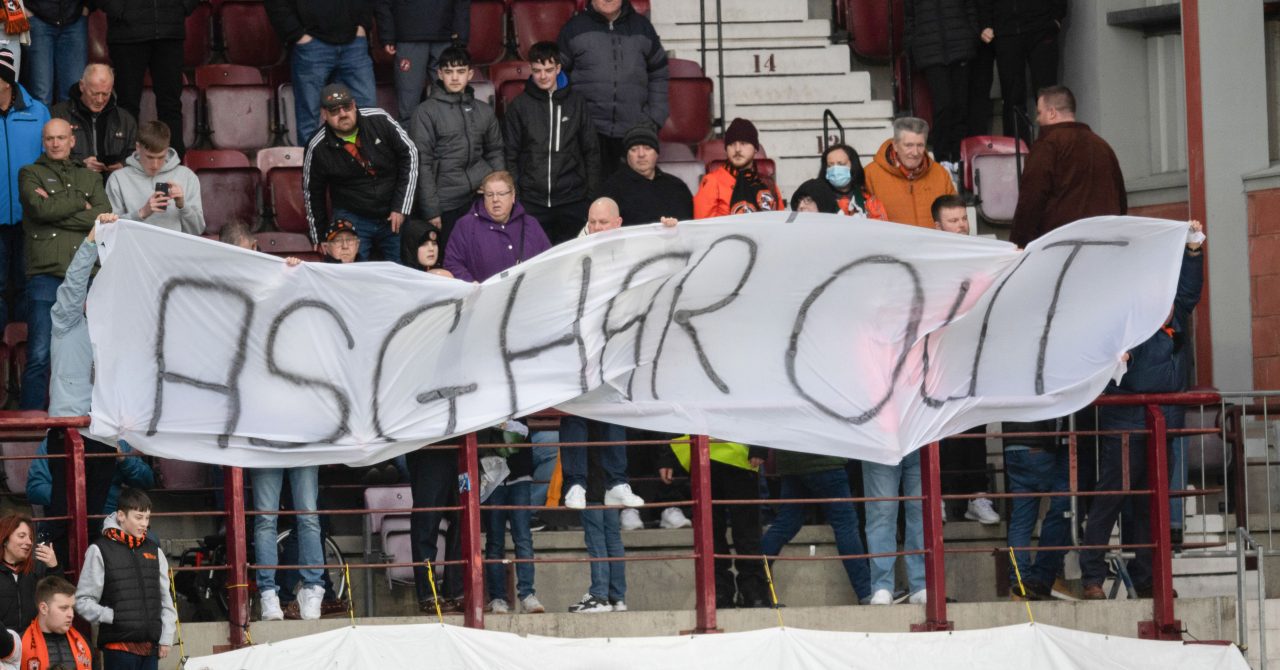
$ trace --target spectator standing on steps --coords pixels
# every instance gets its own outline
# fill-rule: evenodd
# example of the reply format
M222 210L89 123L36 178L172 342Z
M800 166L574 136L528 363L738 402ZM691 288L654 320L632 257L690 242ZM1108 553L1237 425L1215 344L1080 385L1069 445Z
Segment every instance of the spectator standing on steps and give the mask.
M1018 136L1018 128L1022 129L1021 137L1028 138L1031 130L1025 121L1028 92L1026 74L1028 68L1031 75L1031 92L1058 84L1059 34L1067 12L1068 0L976 0L978 4L978 22L981 26L980 39L991 44L994 50L1003 101L1003 131L1006 136Z
M23 5L29 15L31 43L26 46L28 62L28 79L32 95L51 107L59 99L68 99L67 92L86 65L88 54L87 18L92 3L81 0L24 0Z
M422 100L426 87L436 70L439 57L445 49L455 44L466 45L469 40L470 18L470 0L374 0L374 11L377 23L379 44L374 45L394 57L394 80L397 96L397 118L403 124L408 124L414 111Z
M907 0L904 7L906 51L910 54L912 66L925 74L934 108L932 142L934 158L953 174L959 174L960 142L966 133L966 127L970 64L975 55L980 33L977 24L976 0Z

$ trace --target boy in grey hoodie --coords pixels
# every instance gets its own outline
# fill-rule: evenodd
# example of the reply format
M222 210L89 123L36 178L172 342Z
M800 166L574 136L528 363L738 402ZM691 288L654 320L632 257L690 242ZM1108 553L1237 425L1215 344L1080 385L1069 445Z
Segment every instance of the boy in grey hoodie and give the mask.
M126 159L124 168L113 172L106 185L106 192L114 213L123 218L141 221L172 230L200 236L205 229L199 182L194 172L182 165L177 153L170 146L170 132L168 126L156 120L140 125L135 152Z

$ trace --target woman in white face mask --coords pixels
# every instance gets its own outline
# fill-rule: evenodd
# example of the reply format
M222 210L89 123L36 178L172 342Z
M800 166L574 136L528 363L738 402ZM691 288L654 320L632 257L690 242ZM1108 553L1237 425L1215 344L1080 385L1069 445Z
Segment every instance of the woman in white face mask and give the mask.
M838 203L840 213L852 216L856 215L883 220L888 220L883 205L880 201L866 192L862 166L857 153L853 148L843 144L833 144L825 150L822 157L819 179L831 189Z

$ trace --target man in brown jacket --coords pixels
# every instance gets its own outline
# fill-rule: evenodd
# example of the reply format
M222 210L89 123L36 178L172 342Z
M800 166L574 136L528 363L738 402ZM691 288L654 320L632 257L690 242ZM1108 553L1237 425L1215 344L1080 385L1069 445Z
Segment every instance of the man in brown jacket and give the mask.
M1027 157L1010 237L1011 242L1022 247L1049 231L1076 220L1101 215L1122 215L1128 213L1124 179L1117 158L1109 145L1086 125L1075 120L1075 97L1065 86L1052 86L1040 90L1037 102L1037 122L1040 127L1039 137Z

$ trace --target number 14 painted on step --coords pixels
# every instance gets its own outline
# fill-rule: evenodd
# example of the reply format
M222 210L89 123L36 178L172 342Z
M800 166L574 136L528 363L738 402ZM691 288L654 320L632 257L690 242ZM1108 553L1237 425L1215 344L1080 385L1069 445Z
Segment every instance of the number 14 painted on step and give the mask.
M754 73L761 73L765 71L772 73L776 71L775 54L767 54L762 61L762 54L753 54L754 64Z

